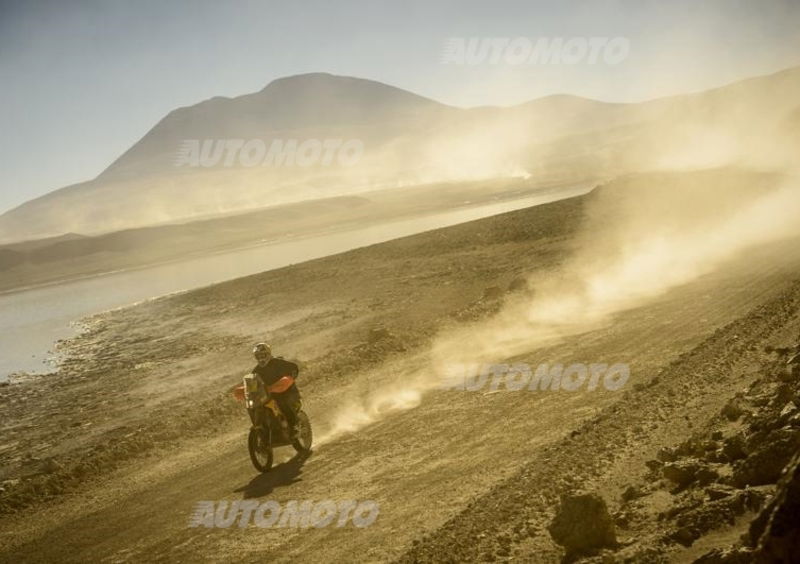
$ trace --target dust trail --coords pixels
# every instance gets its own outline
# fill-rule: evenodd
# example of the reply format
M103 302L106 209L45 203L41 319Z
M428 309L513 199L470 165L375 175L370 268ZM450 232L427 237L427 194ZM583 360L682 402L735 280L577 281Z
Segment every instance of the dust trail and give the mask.
M651 299L714 270L722 263L757 245L800 235L800 184L797 177L780 177L777 187L760 188L729 184L741 173L738 183L754 181L747 174L734 171L672 175L649 175L618 183L600 191L589 205L583 244L556 278L540 283L534 298L512 300L491 320L460 329L439 339L434 348L434 367L442 375L453 362L501 362L505 359L556 343L562 339L609 323L615 314L641 305ZM691 195L696 175L709 184L703 193ZM608 224L608 206L613 205L620 213L614 223ZM645 191L635 185L651 183Z
M419 405L426 390L421 384L424 378L411 378L406 385L392 385L368 395L362 402L351 400L343 403L334 415L324 432L314 442L319 445L332 441L342 436L356 431L385 417L390 414L411 409Z
M675 287L710 272L738 254L760 244L800 235L800 182L797 177L755 174L737 170L641 175L613 182L589 197L582 235L578 237L578 248L562 268L549 279L538 283L534 294L512 298L495 317L442 334L425 355L426 366L403 376L402 382L388 382L359 400L344 405L333 417L328 431L317 442L326 442L358 430L393 413L417 407L425 393L443 386L453 365L485 362L494 364L612 322L615 314L641 305Z

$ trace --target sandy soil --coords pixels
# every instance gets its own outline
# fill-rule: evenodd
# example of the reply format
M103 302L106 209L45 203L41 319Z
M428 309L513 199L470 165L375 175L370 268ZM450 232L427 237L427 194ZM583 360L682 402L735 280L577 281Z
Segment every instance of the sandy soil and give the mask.
M561 264L568 255L586 200L575 198L358 250L107 313L88 320L88 332L66 345L68 357L57 374L0 388L0 412L2 416L0 561L305 561L462 561L513 558L558 562L562 553L544 531L560 492L580 482L616 500L660 447L677 442L722 407L743 383L738 376L797 318L800 253L796 245L765 247L617 318L613 324L519 359L536 365L541 359L629 361L632 377L623 391L480 393L433 391L411 410L400 401L387 405L381 417L352 433L336 427L349 412L346 407L382 385L425 368L429 341L442 328L490 314L533 264L541 275ZM280 354L302 361L301 386L317 436L323 440L306 461L281 452L280 465L267 475L256 475L246 456L247 417L226 392L250 366L249 345L267 336ZM380 516L373 526L305 530L188 528L187 522L199 500L371 499L380 503Z

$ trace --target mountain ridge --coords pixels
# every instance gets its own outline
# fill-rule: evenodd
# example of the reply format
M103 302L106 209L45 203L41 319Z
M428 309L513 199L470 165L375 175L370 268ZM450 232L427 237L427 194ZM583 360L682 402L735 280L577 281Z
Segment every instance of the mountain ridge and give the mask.
M317 72L273 79L259 91L234 97L218 96L170 111L136 142L93 179L62 187L0 214L0 242L58 235L70 231L84 233L142 226L154 221L185 219L217 210L222 213L318 197L344 195L395 183L400 185L507 175L516 170L553 172L548 163L555 162L560 169L595 167L605 145L625 156L638 146L622 147L615 135L654 137L661 129L692 120L704 127L733 119L751 104L762 103L767 114L798 109L793 99L800 99L800 66L737 81L705 91L660 98L642 102L609 102L568 94L553 94L510 106L454 107L375 80ZM366 148L361 162L353 171L332 167L189 169L174 166L174 157L181 143L188 139L332 139L360 139ZM566 139L576 139L584 156L576 158L564 144ZM602 167L614 165L610 155Z

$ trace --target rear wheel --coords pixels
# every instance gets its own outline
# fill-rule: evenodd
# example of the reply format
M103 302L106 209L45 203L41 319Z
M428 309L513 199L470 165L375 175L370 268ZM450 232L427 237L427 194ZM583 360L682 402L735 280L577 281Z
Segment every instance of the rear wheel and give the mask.
M260 472L267 472L271 469L273 462L273 451L269 429L253 427L250 431L248 439L248 448L252 464Z
M306 453L310 451L312 446L313 436L312 430L309 418L303 411L299 411L297 415L298 419L299 431L298 438L293 441L292 445L298 453Z

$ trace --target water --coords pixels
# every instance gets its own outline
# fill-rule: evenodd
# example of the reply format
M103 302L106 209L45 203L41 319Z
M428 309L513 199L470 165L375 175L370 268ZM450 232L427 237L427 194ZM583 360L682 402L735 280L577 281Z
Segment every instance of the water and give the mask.
M16 371L39 372L51 370L53 361L51 350L57 340L76 335L78 329L73 323L89 315L117 308L167 294L200 287L321 257L437 228L453 225L518 209L539 205L588 192L591 186L579 185L523 198L468 207L361 228L288 241L271 243L133 270L121 271L63 283L7 293L0 297L0 382Z

